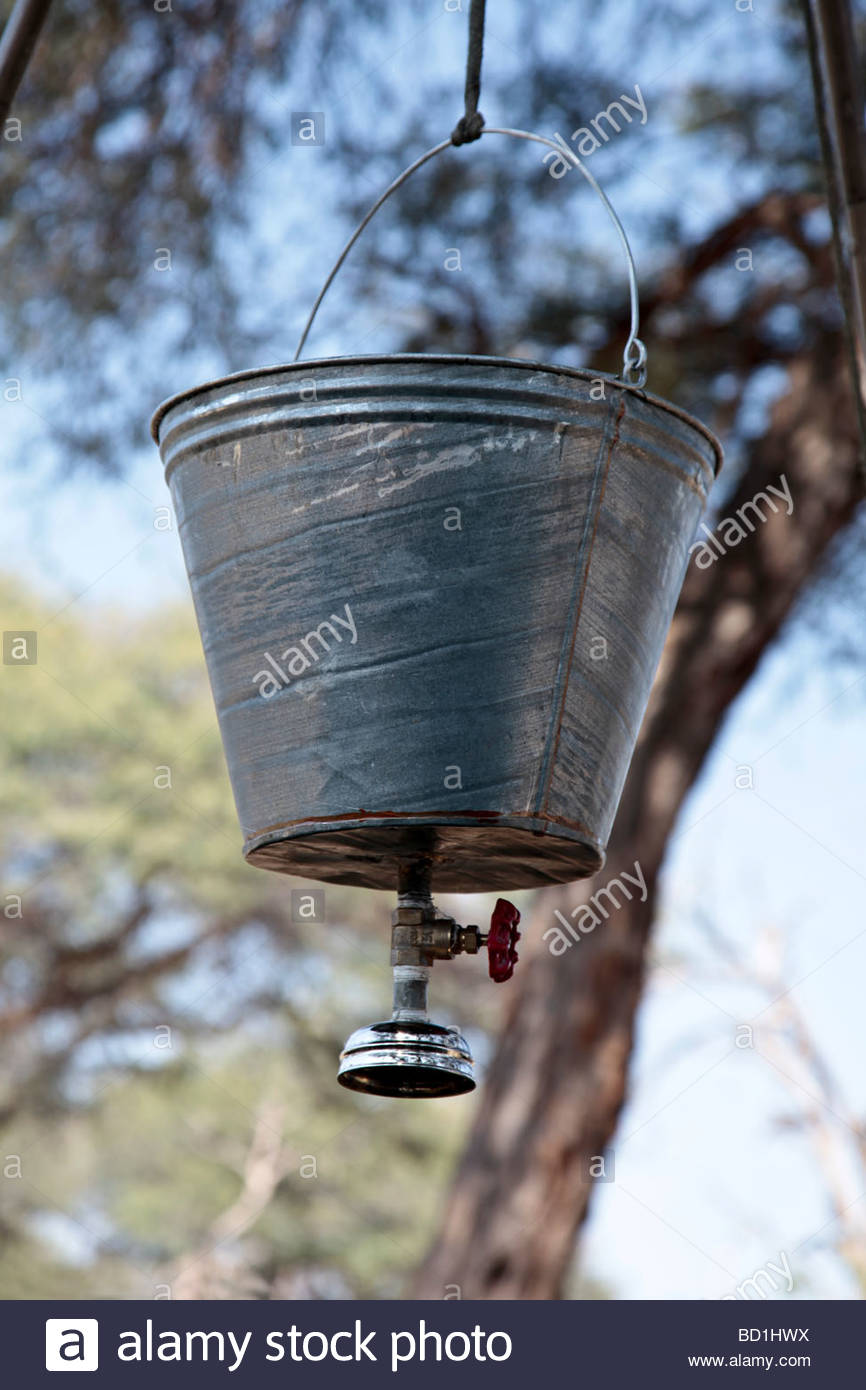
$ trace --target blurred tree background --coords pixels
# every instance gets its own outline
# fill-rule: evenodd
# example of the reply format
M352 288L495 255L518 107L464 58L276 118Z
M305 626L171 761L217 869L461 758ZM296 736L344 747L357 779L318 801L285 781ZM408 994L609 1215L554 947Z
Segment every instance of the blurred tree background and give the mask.
M0 954L0 1027L4 1064L0 1084L5 1252L0 1285L3 1297L58 1297L69 1292L69 1274L40 1252L48 1235L80 1271L74 1284L81 1296L155 1297L163 1283L178 1297L398 1295L401 1277L417 1261L434 1215L416 1201L422 1179L440 1183L461 1136L462 1112L359 1099L336 1087L333 1068L350 1018L375 1013L382 1005L381 897L328 888L328 928L305 920L309 904L292 900L285 879L247 869L238 853L236 820L194 622L186 607L130 622L122 613L99 612L98 621L51 613L31 594L6 586L2 611L37 625L42 648L37 666L9 671L4 693L2 883L22 887L5 895ZM478 1028L455 971L450 1007ZM320 936L328 930L332 952L323 956Z
M397 1297L420 1264L414 1289L440 1296L600 1296L574 1269L575 1236L590 1200L585 1158L606 1148L618 1122L667 838L725 718L808 585L820 585L821 619L856 585L857 454L800 8L790 0L674 0L649 8L635 0L502 6L489 15L482 108L489 122L566 136L639 86L649 113L607 138L592 165L621 212L638 254L652 390L695 412L723 437L728 461L713 502L721 515L784 471L795 487L796 512L784 537L773 524L712 572L691 571L604 877L639 857L652 893L559 963L538 944L553 907L576 904L585 888L527 900L526 962L506 1000L476 988L463 960L444 972L436 994L490 1067L483 1096L461 1104L372 1102L338 1090L333 1061L349 1029L383 1010L387 897L327 888L327 928L294 917L288 882L245 868L190 605L157 608L140 619L117 607L58 606L10 575L3 593L4 628L39 632L38 666L4 670L0 975L2 1296ZM39 461L60 476L129 477L156 400L210 375L289 357L316 289L354 220L408 160L449 132L460 112L466 15L458 0L290 3L73 0L52 14L0 149L0 239L6 420L39 394ZM576 173L554 180L537 153L493 137L443 157L408 184L358 246L310 344L311 352L470 350L617 370L628 321L625 276L602 214ZM292 112L322 113L326 144L309 150L292 143ZM844 1258L861 1267L862 1236L847 1231Z

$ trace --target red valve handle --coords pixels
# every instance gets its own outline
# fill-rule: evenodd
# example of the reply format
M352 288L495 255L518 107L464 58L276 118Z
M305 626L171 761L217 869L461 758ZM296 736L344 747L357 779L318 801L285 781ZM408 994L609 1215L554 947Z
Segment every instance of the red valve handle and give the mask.
M487 940L490 978L496 982L504 982L511 978L518 956L515 946L521 935L517 928L520 921L520 913L513 904L500 897L496 903L491 919L490 929Z

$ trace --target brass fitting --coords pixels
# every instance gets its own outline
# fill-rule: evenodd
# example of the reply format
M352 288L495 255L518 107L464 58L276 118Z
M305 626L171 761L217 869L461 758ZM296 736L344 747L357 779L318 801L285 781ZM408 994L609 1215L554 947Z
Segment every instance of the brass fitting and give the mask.
M475 926L464 927L430 902L426 904L401 904L392 912L392 943L390 960L392 966L432 966L435 960L447 960L461 953L477 954L483 941L480 929Z

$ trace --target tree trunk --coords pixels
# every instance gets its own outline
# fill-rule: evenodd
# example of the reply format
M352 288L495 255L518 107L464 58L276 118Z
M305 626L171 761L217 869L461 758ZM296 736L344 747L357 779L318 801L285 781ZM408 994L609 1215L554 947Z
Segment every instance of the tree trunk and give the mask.
M647 885L646 902L637 893L570 949L553 956L541 934L590 897L594 885L584 882L540 892L524 935L525 957L516 972L511 1003L463 1157L454 1176L438 1237L413 1284L411 1296L442 1298L448 1285L459 1286L463 1298L557 1299L589 1201L593 1160L609 1147L624 1099L659 872L668 836L726 712L749 678L833 539L851 517L859 497L857 433L846 368L838 343L826 340L790 366L790 392L774 406L767 434L755 444L737 494L724 509L727 516L784 473L794 502L790 517L783 505L739 545L702 570L692 562L668 640L599 883L607 883L638 861Z

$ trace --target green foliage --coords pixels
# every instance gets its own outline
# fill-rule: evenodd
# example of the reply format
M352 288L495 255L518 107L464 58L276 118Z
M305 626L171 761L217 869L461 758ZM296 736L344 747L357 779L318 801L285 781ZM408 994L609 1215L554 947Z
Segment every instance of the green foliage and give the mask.
M230 894L248 903L256 897L237 861L238 836L225 769L191 614L184 608L160 612L131 626L121 613L100 615L98 620L71 616L73 609L54 615L30 598L6 591L2 596L6 625L38 630L38 661L34 666L3 667L7 738L0 813L9 823L4 853L6 865L33 861L46 865L38 877L56 892L64 884L86 906L79 930L97 930L103 905L112 913L111 890L119 866L139 886L156 884L170 896L177 882L185 881L184 903L213 909Z
M470 1104L373 1102L341 1090L334 1079L338 1049L352 1025L388 1005L387 916L379 895L327 888L328 927L309 928L291 921L289 880L245 866L195 625L187 608L159 610L134 622L108 611L51 613L37 597L7 581L0 596L9 628L38 632L37 663L1 667L5 713L0 754L0 1022L0 1217L9 1241L0 1296L153 1296L158 1285L199 1279L218 1296L266 1296L272 1290L393 1296L423 1248L447 1165L456 1150ZM272 1191L250 1158L265 1134L277 1143ZM456 1014L471 1014L458 971L449 996ZM243 1209L227 1231L220 1224L241 1198ZM315 1160L316 1176L302 1175L302 1156ZM242 1202L251 1182L253 1215Z

